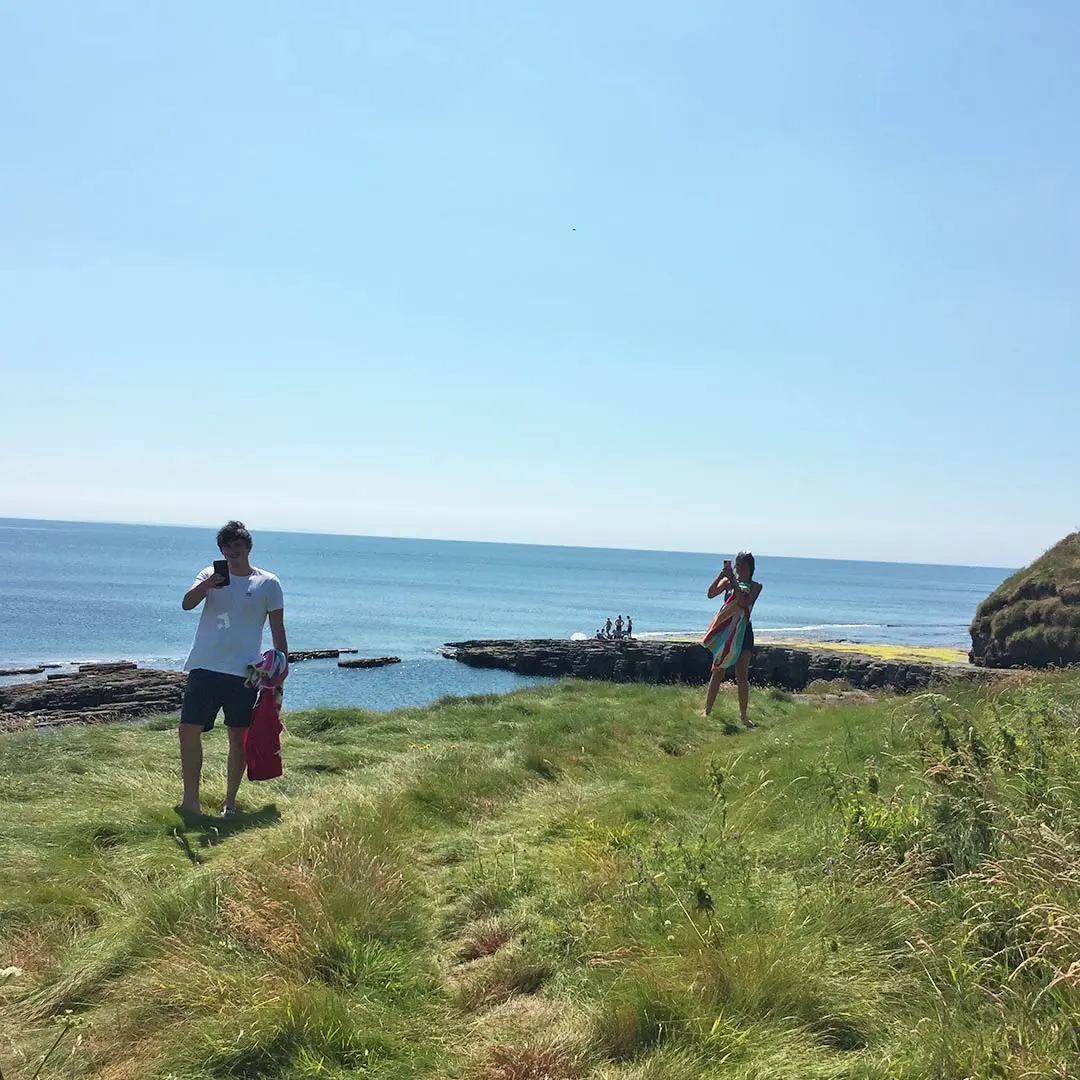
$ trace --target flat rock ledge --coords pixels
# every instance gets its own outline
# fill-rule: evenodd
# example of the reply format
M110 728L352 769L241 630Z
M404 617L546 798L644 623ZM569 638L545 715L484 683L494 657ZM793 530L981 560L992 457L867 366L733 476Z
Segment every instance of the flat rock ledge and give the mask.
M339 660L338 666L342 668L356 669L381 667L402 662L399 657L389 656L381 657L358 657L345 660Z
M340 649L306 650L289 651L288 656L289 664L310 660L338 658L340 655L357 653L358 649L342 648Z
M6 677L33 674L41 674L50 669L58 669L65 665L59 662L41 662L43 663L28 666L12 668L0 668L0 677Z
M52 727L74 722L95 723L134 719L152 714L174 712L180 708L186 677L184 673L138 667L129 661L84 665L77 671L51 676L46 679L0 687L0 733L30 727Z
M698 643L645 640L572 642L554 639L476 640L446 643L442 655L474 667L502 669L529 676L573 677L623 682L705 684L708 680L713 656ZM758 645L749 670L752 683L761 686L771 686L798 692L817 680L843 680L859 691L887 689L902 693L916 691L948 681L988 681L1004 673L995 670L927 661L886 661L862 654L774 645Z

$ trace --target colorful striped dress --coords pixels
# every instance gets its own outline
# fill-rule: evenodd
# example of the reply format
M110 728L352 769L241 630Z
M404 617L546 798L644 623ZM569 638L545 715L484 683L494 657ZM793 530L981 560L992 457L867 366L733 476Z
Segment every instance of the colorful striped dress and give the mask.
M713 668L727 669L736 662L742 650L747 626L749 621L746 609L738 601L739 592L745 595L749 593L749 583L737 583L734 590L716 615L703 640L703 644L714 654Z

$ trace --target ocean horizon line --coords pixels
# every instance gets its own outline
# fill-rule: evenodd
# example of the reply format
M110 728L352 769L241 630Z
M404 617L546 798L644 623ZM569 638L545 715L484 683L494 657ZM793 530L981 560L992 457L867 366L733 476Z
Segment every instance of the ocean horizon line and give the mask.
M341 532L326 530L285 528L248 523L254 533L305 536L322 536L363 540L389 540L410 543L428 543L543 548L563 550L602 551L686 555L714 558L723 557L723 553L687 549L608 546L604 545L454 538L431 536L399 536L390 534ZM183 530L216 531L221 524L196 524L175 522L36 517L0 516L0 528L10 528L5 522L58 525L100 525L139 528L162 528ZM766 552L755 552L757 559L782 559L790 561L855 563L886 566L955 567L1013 573L1017 568L989 564L931 561L905 561L882 559L850 558L839 556L803 556L771 554Z

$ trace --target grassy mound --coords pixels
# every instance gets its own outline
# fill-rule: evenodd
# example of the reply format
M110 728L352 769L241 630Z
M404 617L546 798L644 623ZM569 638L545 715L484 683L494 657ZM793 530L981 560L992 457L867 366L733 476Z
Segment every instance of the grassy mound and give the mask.
M1029 566L1014 574L980 604L970 628L972 643L970 658L973 663L996 667L1047 667L1080 664L1080 531L1066 537Z
M269 786L246 785L244 814L183 824L176 815L176 746L172 730L69 728L52 737L26 732L0 738L0 1065L6 1078L41 1076L223 1080L362 1077L371 1080L592 1080L986 1078L1074 1077L1080 1054L1080 675L1015 680L1006 687L824 707L776 691L752 695L757 730L737 730L735 701L723 695L711 722L698 716L701 694L683 688L568 682L504 697L475 697L387 715L324 709L291 715L284 747L287 775ZM224 790L224 734L207 737L208 796Z

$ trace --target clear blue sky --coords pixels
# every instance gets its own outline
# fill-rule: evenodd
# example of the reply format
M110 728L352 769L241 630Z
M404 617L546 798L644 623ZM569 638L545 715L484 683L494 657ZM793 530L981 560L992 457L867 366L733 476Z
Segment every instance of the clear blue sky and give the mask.
M699 3L124 3L0 2L0 351L4 392L0 515L215 524L234 514L262 528L717 551L1021 565L1080 523L1080 7L1073 0Z

